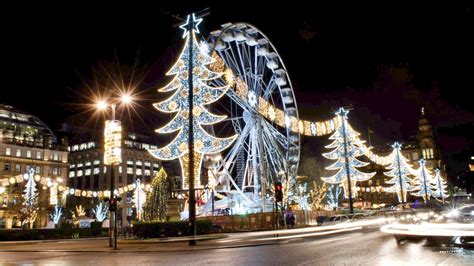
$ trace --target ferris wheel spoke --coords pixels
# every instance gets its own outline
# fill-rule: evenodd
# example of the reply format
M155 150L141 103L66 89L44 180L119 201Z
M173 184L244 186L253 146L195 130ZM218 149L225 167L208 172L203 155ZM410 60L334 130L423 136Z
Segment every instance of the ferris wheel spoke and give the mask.
M268 100L268 99L274 92L276 87L277 89L278 87L278 86L275 82L275 75L272 75L272 77L268 84L265 85L266 89L263 95L263 99Z
M234 162L235 157L237 154L239 149L244 146L245 140L248 137L251 130L251 123L249 123L242 129L241 133L237 139L229 152L226 157L226 160L223 161L222 167L224 167L229 170L230 163ZM228 165L225 164L227 163Z

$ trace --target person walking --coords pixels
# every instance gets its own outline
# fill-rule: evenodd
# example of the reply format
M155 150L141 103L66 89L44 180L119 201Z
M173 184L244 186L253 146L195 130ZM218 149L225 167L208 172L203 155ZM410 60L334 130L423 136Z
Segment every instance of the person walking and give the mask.
M296 221L295 221L296 219L293 213L290 213L290 217L289 220L290 224L290 228L294 228Z

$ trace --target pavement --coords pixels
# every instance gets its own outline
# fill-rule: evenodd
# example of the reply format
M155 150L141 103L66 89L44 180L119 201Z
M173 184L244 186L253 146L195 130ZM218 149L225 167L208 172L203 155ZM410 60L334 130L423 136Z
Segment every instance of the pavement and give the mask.
M384 221L383 220L375 220L341 224L290 229L252 232L225 234L215 234L192 237L178 237L159 239L147 239L143 240L131 239L123 239L117 241L118 250L114 250L108 246L108 238L75 239L63 240L14 241L4 242L0 242L0 252L106 252L170 252L204 250L234 248L289 243L289 242L310 237L340 234L361 230L372 226L377 229ZM188 243L190 239L196 240L197 245L190 247Z
M199 241L198 246L179 250L188 243L182 242L146 245L134 245L135 250L130 249L113 252L89 252L90 246L99 247L107 244L107 240L87 241L70 241L67 245L73 245L76 252L49 251L35 252L43 245L53 245L53 243L39 243L28 246L29 252L19 252L4 250L0 253L0 263L6 265L24 264L33 265L178 265L313 265L458 265L471 265L474 260L474 251L460 248L442 247L432 247L423 242L398 244L392 236L382 233L377 228L369 228L333 234L291 238L270 244L266 241L261 245L227 248L209 249L203 250L198 248L208 245L206 243L224 244L230 242L217 242L221 241L232 240L231 242L242 243L239 239L248 237L247 234L233 234L226 238L211 240ZM168 251L158 252L160 248L151 248L160 245L167 246ZM256 235L253 239L267 238L267 235ZM65 246L67 242L61 241L56 247ZM170 247L175 247L177 251L171 251Z

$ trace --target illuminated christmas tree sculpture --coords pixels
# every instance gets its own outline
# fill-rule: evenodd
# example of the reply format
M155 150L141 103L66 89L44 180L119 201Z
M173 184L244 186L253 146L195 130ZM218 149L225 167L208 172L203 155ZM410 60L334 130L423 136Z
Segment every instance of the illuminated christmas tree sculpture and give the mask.
M37 216L38 206L38 194L35 181L35 171L33 167L30 167L24 175L24 179L27 179L27 181L24 192L23 197L24 198L22 211L24 215L23 223L28 224L29 228L32 228Z
M447 181L442 178L440 174L440 170L436 168L435 173L434 182L432 182L432 184L435 188L435 191L434 191L432 196L436 198L441 198L443 201L444 204L444 199L449 197L449 195L447 191Z
M424 159L420 159L419 162L420 168L415 171L415 175L413 191L412 195L423 198L425 203L429 201L430 197L434 194L435 187L431 186L434 181L432 174L429 171L425 166L426 161Z
M137 217L140 222L142 220L143 208L144 204L146 200L146 193L141 186L141 182L140 179L137 179L135 183L136 187L134 191L132 200L136 208L137 213Z
M194 183L196 187L200 187L200 171L203 155L218 153L230 146L237 136L218 138L209 134L203 127L216 124L227 117L213 114L205 107L221 98L229 88L229 86L217 87L208 86L208 82L221 77L225 73L219 73L211 71L206 67L215 61L199 43L196 38L195 33L199 33L198 26L202 19L196 20L193 15L188 17L187 23L181 26L184 31L185 44L179 58L167 73L167 75L175 76L171 82L158 91L163 92L174 92L170 97L161 102L154 104L155 108L162 112L175 114L172 120L164 126L156 130L157 133L165 134L177 132L176 137L165 147L149 150L152 155L161 160L173 160L179 158L183 175L183 188L188 188L188 180L189 150L188 146L189 134L189 111L190 75L192 75L193 127L194 144L193 148L194 162ZM194 26L192 30L187 30L190 17Z
M390 164L386 167L390 171L383 173L386 175L393 178L385 182L388 184L392 184L392 186L384 188L384 192L397 193L399 203L403 203L407 202L407 192L412 190L412 187L410 183L411 180L408 175L414 175L414 170L407 160L400 151L402 146L397 142L392 145L393 150Z
M361 135L352 128L347 121L347 117L348 111L341 107L336 114L341 122L329 139L334 140L333 142L325 147L335 149L330 152L322 154L325 157L332 160L337 160L336 162L325 168L328 170L337 170L337 173L329 177L322 177L322 180L330 184L342 184L345 198L350 198L350 201L356 197L355 185L357 181L365 181L373 177L376 173L365 173L358 170L357 168L366 166L369 164L361 161L355 158L364 155L363 142L357 137Z

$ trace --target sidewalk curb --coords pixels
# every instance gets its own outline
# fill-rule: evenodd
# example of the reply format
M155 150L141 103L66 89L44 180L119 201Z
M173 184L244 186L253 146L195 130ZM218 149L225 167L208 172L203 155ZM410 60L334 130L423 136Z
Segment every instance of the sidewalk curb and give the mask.
M168 243L183 242L191 240L196 240L200 241L211 240L226 238L229 236L224 234L220 234L218 235L201 236L191 237L174 237L159 239L160 238L146 239L119 239L117 240L118 244L149 244L164 243Z
M227 249L238 248L251 247L272 245L281 244L278 240L277 242L266 243L254 244L248 244L229 246L208 247L204 247L200 248L198 245L196 248L178 249L154 250L123 250L119 249L115 250L108 249L110 250L0 250L0 253L6 253L10 252L17 253L22 253L26 252L33 253L45 253L52 252L75 253L141 253L145 252L149 253L154 252L179 252L200 251L222 249Z
M95 238L87 238L67 239L59 239L39 240L30 240L10 241L0 241L0 244L28 244L43 243L62 242L77 242L81 241L100 240L106 240L109 238L107 237L99 237Z

